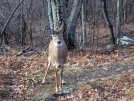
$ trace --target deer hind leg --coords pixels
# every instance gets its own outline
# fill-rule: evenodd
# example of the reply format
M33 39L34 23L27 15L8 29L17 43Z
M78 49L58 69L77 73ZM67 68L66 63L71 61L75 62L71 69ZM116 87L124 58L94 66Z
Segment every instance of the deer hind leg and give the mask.
M52 60L48 59L48 66L44 77L42 83L43 85L45 83L48 71L51 65L51 61Z

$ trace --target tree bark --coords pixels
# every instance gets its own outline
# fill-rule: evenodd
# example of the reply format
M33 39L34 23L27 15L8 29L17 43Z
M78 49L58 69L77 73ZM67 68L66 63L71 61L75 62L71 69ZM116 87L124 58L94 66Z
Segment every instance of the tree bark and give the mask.
M59 28L61 23L60 13L60 9L59 4L60 6L60 1L58 0L53 1L55 0L51 0L52 10L52 12L53 16L52 14L53 20L54 29L53 27L54 31L55 30Z
M82 7L82 26L83 40L82 45L85 46L87 42L86 35L86 0L83 0Z
M101 0L102 4L102 9L104 16L106 22L109 29L110 34L110 38L113 45L117 44L115 43L115 39L113 29L113 25L112 25L108 15L108 12L106 6L106 0Z
M61 7L62 19L64 23L64 38L67 45L68 45L68 41L69 43L68 38L68 34L66 28L67 30L67 14L66 10L68 5L68 0L61 0ZM66 5L66 6L65 7L65 5Z
M67 20L67 27L68 41L69 41L68 44L69 49L74 49L75 47L75 32L77 24L77 23L81 9L82 5L82 1L84 0L74 0L72 10L70 15L68 19Z
M50 28L53 29L54 29L53 22L53 21L52 17L53 19L52 14L52 9L51 0L47 0L48 4L48 15L50 24Z
M61 17L60 10L61 12L60 4L60 0L47 0L48 4L48 14L50 23L50 27L55 30L59 28L61 24Z
M126 21L127 17L127 0L125 0L124 7L124 9L123 14L124 12L123 17L123 21L127 22Z
M116 32L117 38L120 38L120 33L121 25L121 21L122 9L121 11L122 0L117 0L117 12L116 25L117 25L116 28ZM118 43L118 42L117 41L117 43Z

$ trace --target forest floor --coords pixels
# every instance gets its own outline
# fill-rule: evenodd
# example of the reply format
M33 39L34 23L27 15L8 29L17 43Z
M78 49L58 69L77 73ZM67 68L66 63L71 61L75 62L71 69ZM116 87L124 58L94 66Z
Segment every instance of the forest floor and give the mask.
M38 101L134 101L134 50L134 46L127 47L123 47L117 50L109 52L110 49L99 53L93 54L90 53L88 48L84 48L73 52L69 52L68 59L67 63L65 64L64 73L64 78L67 83L63 86L63 90L67 90L71 88L74 89L68 93L64 94L55 94L55 81L54 77L53 68L50 68L47 79L46 84L42 85L41 82L47 67L47 52L39 52L31 50L25 53L20 56L16 56L17 52L15 51L11 52L7 52L7 57L5 58L2 54L0 57L0 101L29 101L33 100Z

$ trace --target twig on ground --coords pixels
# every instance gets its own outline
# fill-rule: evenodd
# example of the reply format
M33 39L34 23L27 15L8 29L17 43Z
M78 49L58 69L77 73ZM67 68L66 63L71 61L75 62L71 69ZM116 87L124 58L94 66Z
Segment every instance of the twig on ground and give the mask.
M23 53L27 53L25 52L30 49L30 46L29 46L16 55L17 56L19 56L23 54Z

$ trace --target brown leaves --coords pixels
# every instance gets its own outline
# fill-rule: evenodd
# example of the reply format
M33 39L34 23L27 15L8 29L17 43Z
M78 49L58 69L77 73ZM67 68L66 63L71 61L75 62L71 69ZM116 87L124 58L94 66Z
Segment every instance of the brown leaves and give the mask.
M134 76L131 74L123 74L125 75L121 75L117 78L113 77L106 79L100 79L93 82L89 84L86 84L74 92L68 95L63 96L59 97L58 101L74 101L72 100L81 101L111 101L119 100L124 101L133 101L134 97L134 86L132 82L133 82L134 78Z
M2 88L9 87L9 88L11 91L8 90L6 93L7 96L12 98L13 99L17 99L15 98L22 100L24 97L24 89L25 89L27 85L28 84L24 82L28 82L29 79L27 78L30 72L35 71L41 68L43 68L47 65L47 61L46 58L44 58L37 54L35 54L28 57L22 57L24 56L16 57L8 57L4 59L1 55L0 59L0 96L4 90L7 90L5 89L1 89Z
M45 56L38 54L33 54L29 56L12 57L8 57L4 59L1 55L0 60L0 93L1 95L4 90L7 93L3 96L7 95L11 98L15 98L13 99L19 98L21 101L24 97L29 95L27 94L31 94L36 93L36 89L35 84L40 85L39 82L41 81L44 74L43 73L45 70L47 66L47 56L43 57ZM127 76L117 77L113 78L104 80L97 80L96 82L92 82L94 83L95 87L89 84L86 85L84 84L74 92L70 94L68 94L64 96L61 96L57 99L60 101L80 100L89 101L112 100L119 100L124 99L129 101L129 100L133 99L133 94L134 88L133 83L134 85L134 76L130 75L125 75ZM99 54L99 52L96 54L91 54L89 50L90 49L86 49L82 49L74 52L69 52L68 59L65 67L74 68L81 68L86 71L86 69L89 69L103 66L111 68L111 64L112 65L116 63L121 63L120 66L129 66L132 68L133 65L129 65L132 63L133 64L134 57L133 54L134 51L130 50L122 50L112 51L111 53L103 54ZM82 82L86 83L87 78L89 78L93 76L89 74L85 75L82 75L77 72L73 73L75 77L79 76L78 81L74 83L79 83L80 77L83 81ZM110 69L104 68L108 73ZM50 77L51 81L53 81L53 77ZM9 88L9 90L4 89L5 87ZM71 77L70 80L68 81L71 81ZM131 72L133 71L128 71Z
M70 66L72 67L79 68L77 67L84 68L89 68L99 66L103 66L108 65L115 62L120 62L124 60L125 59L120 56L116 56L118 55L115 53L113 53L109 55L105 55L101 54L103 55L99 55L95 54L97 55L92 55L88 52L86 53L77 52L73 53L69 53L68 60Z

